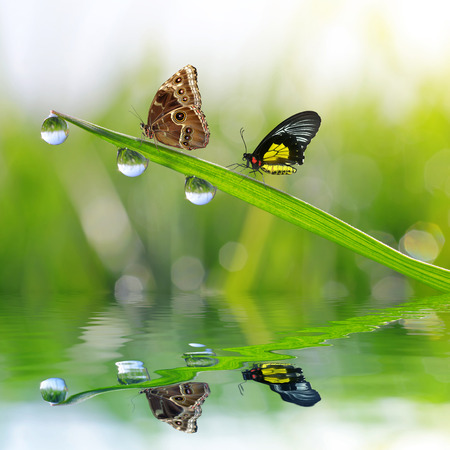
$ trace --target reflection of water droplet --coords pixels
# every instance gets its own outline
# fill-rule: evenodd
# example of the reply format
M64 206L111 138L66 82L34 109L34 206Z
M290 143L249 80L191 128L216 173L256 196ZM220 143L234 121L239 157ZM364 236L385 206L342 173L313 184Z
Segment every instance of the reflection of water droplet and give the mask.
M41 127L41 138L48 143L52 145L58 145L62 143L68 138L69 130L67 122L62 119L54 114L50 114L50 116L46 119L44 121Z
M123 174L129 177L136 177L142 174L146 170L148 166L149 160L139 153L135 151L124 148L119 148L117 155L117 162L118 170Z
M40 391L42 396L45 401L52 404L56 404L60 403L65 400L68 389L64 379L58 378L50 378L41 382L40 387Z
M143 362L132 360L127 361L121 361L115 363L118 368L118 376L117 376L119 383L125 385L144 382L150 380L150 377L146 368Z
M201 352L187 352L183 354L183 359L184 357L187 367L208 367L216 365L220 361L216 358L211 357L216 355L211 349L207 349L207 351Z
M194 176L187 176L185 183L185 193L187 200L194 204L199 205L203 205L208 203L214 198L216 191L216 187L211 184L205 180L198 178Z

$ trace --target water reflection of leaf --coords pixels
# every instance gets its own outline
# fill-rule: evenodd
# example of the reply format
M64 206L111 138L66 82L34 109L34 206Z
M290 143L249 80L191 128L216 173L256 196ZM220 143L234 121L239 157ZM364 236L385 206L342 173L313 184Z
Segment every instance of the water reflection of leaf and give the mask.
M420 318L427 314L430 309L447 313L450 309L450 294L425 298L406 303L398 307L394 307L381 310L375 310L370 314L359 317L353 317L339 321L332 321L326 326L303 328L294 335L287 336L277 341L266 344L241 347L223 348L216 357L219 363L212 367L182 367L167 369L161 369L154 371L161 377L150 381L129 385L121 385L95 389L72 395L59 405L75 404L89 399L100 394L127 389L146 389L156 386L161 386L190 381L197 377L201 372L216 370L234 370L242 368L246 363L255 363L263 361L280 361L294 358L293 356L276 353L277 351L292 350L328 345L330 340L343 338L353 333L363 333L370 332L387 324L402 319L415 319ZM234 356L220 355L225 352L232 352Z

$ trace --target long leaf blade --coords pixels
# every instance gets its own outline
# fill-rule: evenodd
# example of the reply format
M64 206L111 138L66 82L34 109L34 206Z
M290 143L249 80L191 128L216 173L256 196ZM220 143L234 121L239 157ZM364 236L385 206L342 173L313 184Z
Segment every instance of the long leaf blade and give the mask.
M184 174L205 179L222 191L316 234L386 266L398 272L441 291L450 292L450 271L412 258L394 249L335 217L301 200L246 176L215 164L164 146L158 142L157 148L154 143L116 132L68 115L53 111L51 112L73 124L78 126L119 147L126 147L141 153L152 161Z

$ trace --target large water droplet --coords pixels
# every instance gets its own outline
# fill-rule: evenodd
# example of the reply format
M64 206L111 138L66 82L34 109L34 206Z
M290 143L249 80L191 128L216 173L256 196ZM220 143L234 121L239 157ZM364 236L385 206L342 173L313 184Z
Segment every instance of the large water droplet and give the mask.
M214 197L216 193L216 187L211 184L205 180L198 178L194 176L187 176L185 183L185 191L186 199L192 203L198 205L204 205L210 202Z
M48 118L44 120L44 121L41 127L41 138L48 143L52 145L58 145L63 143L67 139L69 132L69 130L67 122L54 114L50 114Z
M60 403L65 400L68 389L64 379L58 378L50 378L41 382L40 387L40 391L42 396L45 401L52 404L56 404Z
M149 160L139 153L135 151L124 148L119 148L117 155L117 162L118 170L123 174L129 177L136 177L142 174L146 170L148 166Z

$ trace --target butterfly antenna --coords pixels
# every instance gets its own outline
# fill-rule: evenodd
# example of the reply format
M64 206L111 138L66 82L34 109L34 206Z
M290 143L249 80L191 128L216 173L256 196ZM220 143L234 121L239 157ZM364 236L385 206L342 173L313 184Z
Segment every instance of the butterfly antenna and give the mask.
M142 389L141 391L138 392L140 393L135 394L130 400L130 401L132 405L132 411L134 414L134 412L136 408L135 400L138 396L144 392Z
M241 172L246 169L247 166L244 164L239 163L235 163L227 166L226 167L232 170L236 169L239 167L243 168L239 171ZM241 138L244 144L245 152L246 154L247 152L247 147L243 136L244 130L244 128L241 128L240 131Z
M140 122L142 130L143 130L141 135L145 140L145 134L143 129L142 126L144 123L143 119L142 118L138 113L135 108L131 105L132 110L128 111L131 113L136 117L137 117Z
M135 108L131 105L132 110L128 111L138 118L141 123L145 123L144 122L142 118L138 113Z
M239 391L242 396L244 395L244 389L242 385L246 382L244 381L242 382L238 385L238 387Z
M246 143L244 139L244 130L243 126L240 130L240 132L241 138L244 144L245 152L246 154L247 152L247 148Z

